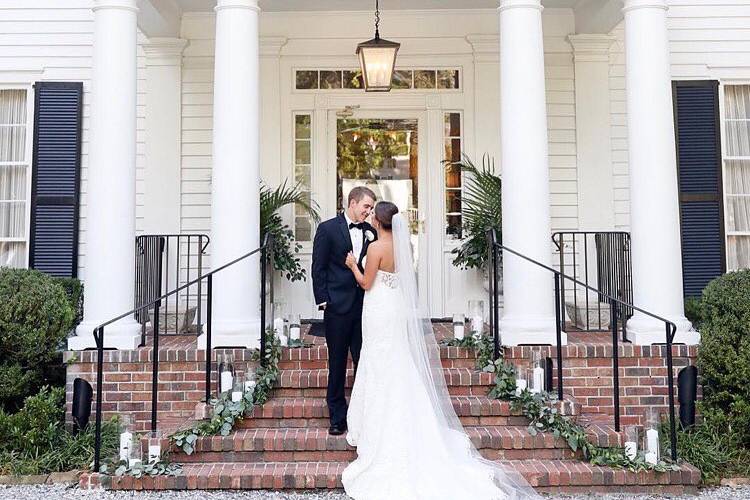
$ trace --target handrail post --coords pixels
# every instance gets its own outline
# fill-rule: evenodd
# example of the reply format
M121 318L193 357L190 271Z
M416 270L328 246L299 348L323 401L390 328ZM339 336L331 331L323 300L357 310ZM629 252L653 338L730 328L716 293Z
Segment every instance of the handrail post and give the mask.
M563 322L561 306L561 282L562 278L561 273L557 272L554 274L555 282L555 301L556 323L556 348L558 383L558 400L563 401L563 378L562 355L562 326Z
M677 447L676 424L675 410L674 393L673 366L672 343L677 326L666 322L667 360L667 372L669 396L670 439L671 449L671 456L673 461L677 461Z
M157 431L158 386L159 356L159 327L160 320L159 318L161 301L159 299L154 306L154 319L153 323L154 331L154 342L152 356L152 398L151 421L151 432Z
M619 362L617 322L618 322L617 311L617 305L614 300L610 300L611 318L610 317L612 331L613 351L612 355L613 371L613 388L614 414L615 432L620 432L620 412L619 389Z
M212 326L212 279L213 275L209 274L207 277L207 297L206 320L206 345L205 354L206 358L205 377L205 401L207 405L210 402L211 388L211 368L212 348L211 344Z
M103 387L103 362L104 340L104 326L94 330L94 336L97 346L97 379L96 386L97 386L95 423L94 464L94 472L99 472L100 466L101 444L102 403L103 399L102 393Z
M267 259L268 254L267 249L269 238L267 234L261 251L260 262L261 279L260 300L261 307L260 314L260 362L261 366L265 366L266 350L266 299Z

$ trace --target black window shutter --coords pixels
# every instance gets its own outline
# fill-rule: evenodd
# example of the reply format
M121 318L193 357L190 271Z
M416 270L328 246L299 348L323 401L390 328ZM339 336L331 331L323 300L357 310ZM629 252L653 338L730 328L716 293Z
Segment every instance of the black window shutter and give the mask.
M718 81L675 81L673 87L681 225L683 279L684 295L690 297L698 297L709 281L724 273L726 268L723 221L723 206L718 88Z
M33 164L31 214L30 268L31 267L58 277L76 277L77 271L79 199L81 142L81 128L83 101L83 88L81 82L36 82L35 90Z

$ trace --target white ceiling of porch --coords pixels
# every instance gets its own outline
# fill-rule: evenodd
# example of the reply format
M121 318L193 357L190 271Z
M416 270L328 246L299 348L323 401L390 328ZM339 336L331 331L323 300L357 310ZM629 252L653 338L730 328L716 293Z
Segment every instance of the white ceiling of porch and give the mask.
M345 11L374 10L374 0L260 0L261 9L268 12L275 11ZM495 8L498 4L498 0L380 0L380 10L419 10L442 9L472 9ZM215 4L215 0L176 0L184 12L210 10ZM544 6L552 8L571 8L589 0L543 0Z

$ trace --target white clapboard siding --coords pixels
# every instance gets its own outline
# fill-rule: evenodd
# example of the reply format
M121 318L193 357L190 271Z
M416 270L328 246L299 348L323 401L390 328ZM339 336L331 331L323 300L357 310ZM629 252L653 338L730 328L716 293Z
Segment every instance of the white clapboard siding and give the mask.
M737 73L739 68L750 68L750 2L743 0L669 0L668 22L672 79L676 80L691 79L720 79L732 76L734 70L736 78L748 75ZM610 91L612 126L612 151L614 166L614 191L616 228L625 230L629 229L629 190L625 85L624 26L622 22L612 33L618 39L611 49L610 60Z
M82 81L84 88L84 100L82 132L81 184L79 246L79 277L85 279L87 228L87 199L89 158L91 78L93 31L92 0L1 0L0 5L0 77L3 72L12 73L30 71L27 83L38 81ZM140 231L143 214L143 173L145 165L145 78L143 54L139 47L138 56L137 106L136 215L136 228ZM139 32L139 44L146 40Z

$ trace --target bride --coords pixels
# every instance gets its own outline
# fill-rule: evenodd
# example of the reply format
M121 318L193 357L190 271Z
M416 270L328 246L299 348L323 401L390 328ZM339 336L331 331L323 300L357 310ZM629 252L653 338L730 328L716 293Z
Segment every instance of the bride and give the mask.
M378 232L378 240L369 245L363 274L351 253L347 258L347 264L365 293L362 317L362 350L347 416L348 426L347 442L357 448L358 458L343 471L342 480L346 493L356 500L496 500L538 498L519 473L482 458L472 444L456 415L444 379L438 346L427 314L420 310L407 221L393 203L382 201L374 209L374 226Z

